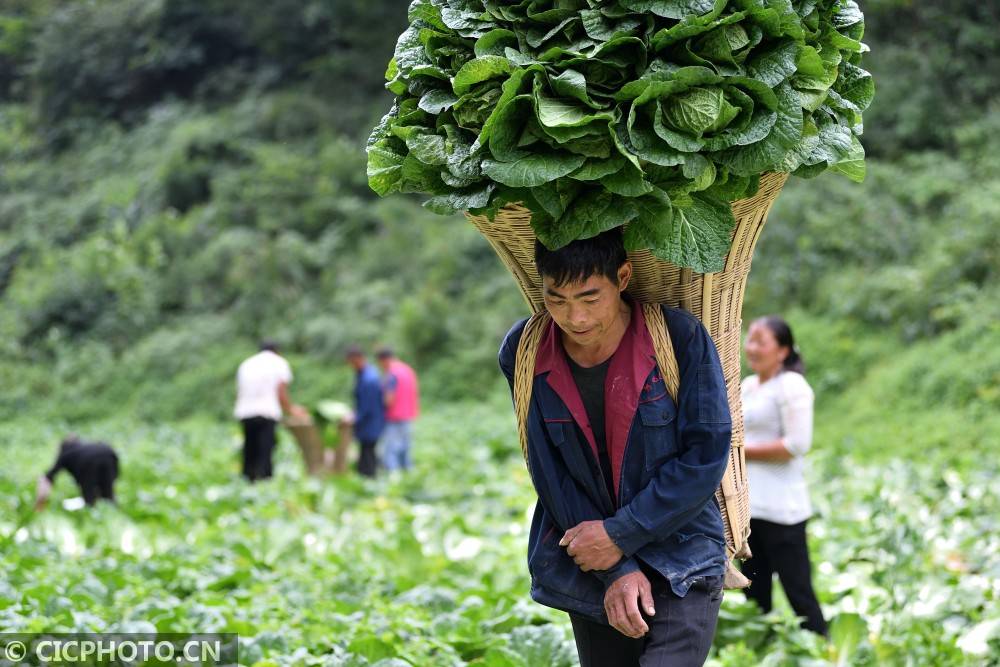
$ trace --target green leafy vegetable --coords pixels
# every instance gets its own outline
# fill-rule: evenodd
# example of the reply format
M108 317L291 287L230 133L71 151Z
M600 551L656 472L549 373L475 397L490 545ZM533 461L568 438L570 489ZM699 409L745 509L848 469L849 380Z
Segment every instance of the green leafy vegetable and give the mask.
M760 174L779 170L810 178L828 169L858 181L865 176L862 115L874 96L873 79L860 65L865 17L851 0L537 0L514 3L495 0L414 0L409 10L410 26L400 37L386 73L388 89L398 96L394 107L372 133L368 146L370 186L380 195L414 191L431 195L427 208L444 214L464 209L492 213L506 202L519 201L532 208L534 229L542 241L553 248L619 224L629 224L626 235L630 248L649 248L659 256L700 271L717 270L728 249L734 220L728 202L754 194Z

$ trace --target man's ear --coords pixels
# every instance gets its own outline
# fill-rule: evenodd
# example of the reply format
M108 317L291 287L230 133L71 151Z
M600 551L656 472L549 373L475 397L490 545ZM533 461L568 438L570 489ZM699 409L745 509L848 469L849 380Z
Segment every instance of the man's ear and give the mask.
M618 270L617 276L618 278L618 288L621 293L626 290L632 276L632 266L630 261L626 261Z

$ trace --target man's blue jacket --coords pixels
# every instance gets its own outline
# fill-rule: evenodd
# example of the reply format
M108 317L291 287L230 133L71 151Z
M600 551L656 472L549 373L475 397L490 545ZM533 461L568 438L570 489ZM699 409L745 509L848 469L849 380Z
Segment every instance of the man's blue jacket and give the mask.
M680 389L677 403L668 395L641 308L632 302L631 322L609 366L605 388L606 438L617 498L610 498L599 468L596 446L583 403L570 372L558 327L552 322L540 341L528 420L528 467L538 496L529 536L528 565L532 580L531 597L541 604L607 622L603 602L606 589L615 579L639 569L640 561L663 576L677 596L685 596L695 578L721 575L725 572L726 554L721 514L714 496L729 459L731 421L726 386L716 347L701 323L686 311L662 307L680 370ZM558 543L566 530L586 520L603 520L607 532L625 556L609 570L584 572ZM512 389L517 348L527 319L511 328L500 347L499 364Z
M381 383L378 372L373 365L367 364L356 373L355 393L356 419L354 426L354 433L358 440L365 441L377 441L383 430L385 423L385 412L384 401Z

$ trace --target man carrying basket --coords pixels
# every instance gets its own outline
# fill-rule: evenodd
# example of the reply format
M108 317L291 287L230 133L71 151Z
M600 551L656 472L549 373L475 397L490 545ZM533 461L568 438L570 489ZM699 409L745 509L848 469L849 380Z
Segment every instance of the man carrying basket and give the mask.
M530 532L528 561L534 601L569 612L582 667L703 665L710 649L721 603L727 555L723 522L715 495L728 463L732 427L724 375L713 341L697 318L679 309L637 304L625 292L633 272L623 245L621 227L552 251L536 243L535 262L542 281L545 311L514 325L501 344L499 362L514 395L528 466L538 497ZM665 367L651 331L665 339L677 362Z

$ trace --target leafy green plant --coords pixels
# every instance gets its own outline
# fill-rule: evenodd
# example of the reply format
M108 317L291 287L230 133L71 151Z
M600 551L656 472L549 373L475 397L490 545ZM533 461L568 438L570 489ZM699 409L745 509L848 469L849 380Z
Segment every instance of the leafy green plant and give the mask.
M862 617L855 613L839 614L830 624L830 636L833 652L835 656L837 667L845 667L851 664L851 659L865 639L868 631L867 625Z
M32 482L53 456L65 423L22 418L6 420L0 430L6 457L0 476L0 623L8 632L104 631L239 632L242 664L257 667L281 665L568 667L576 662L568 617L529 601L524 558L533 492L517 443L507 394L493 402L431 406L416 425L413 474L370 481L350 477L306 479L298 452L283 432L276 454L276 478L251 486L239 479L239 434L235 424L206 419L168 423L125 418L79 425L82 433L114 443L121 457L122 475L116 487L119 504L76 509L70 500L79 493L68 476L58 476L49 509L31 514ZM819 514L809 525L816 591L831 623L831 642L802 629L776 585L775 609L765 616L738 591L725 594L710 667L926 665L964 667L994 664L1000 642L997 596L1000 561L995 517L1000 515L995 442L968 461L958 451L975 447L956 430L959 445L913 460L886 460L912 446L906 439L881 438L878 460L830 433L844 413L835 406L816 415L825 426L813 452L810 490ZM860 428L846 425L841 433L854 435Z
M414 192L432 195L424 204L439 214L465 210L493 214L505 203L522 202L532 210L532 224L541 241L553 248L626 223L626 244L631 249L649 248L659 257L703 271L719 271L734 221L728 202L755 193L761 173L786 170L808 178L831 168L856 180L863 179L862 114L873 98L873 79L860 66L864 17L853 0L635 0L506 3L498 0L416 0L410 5L410 28L401 35L387 72L388 89L397 95L396 104L373 131L368 144L368 182L377 193Z

